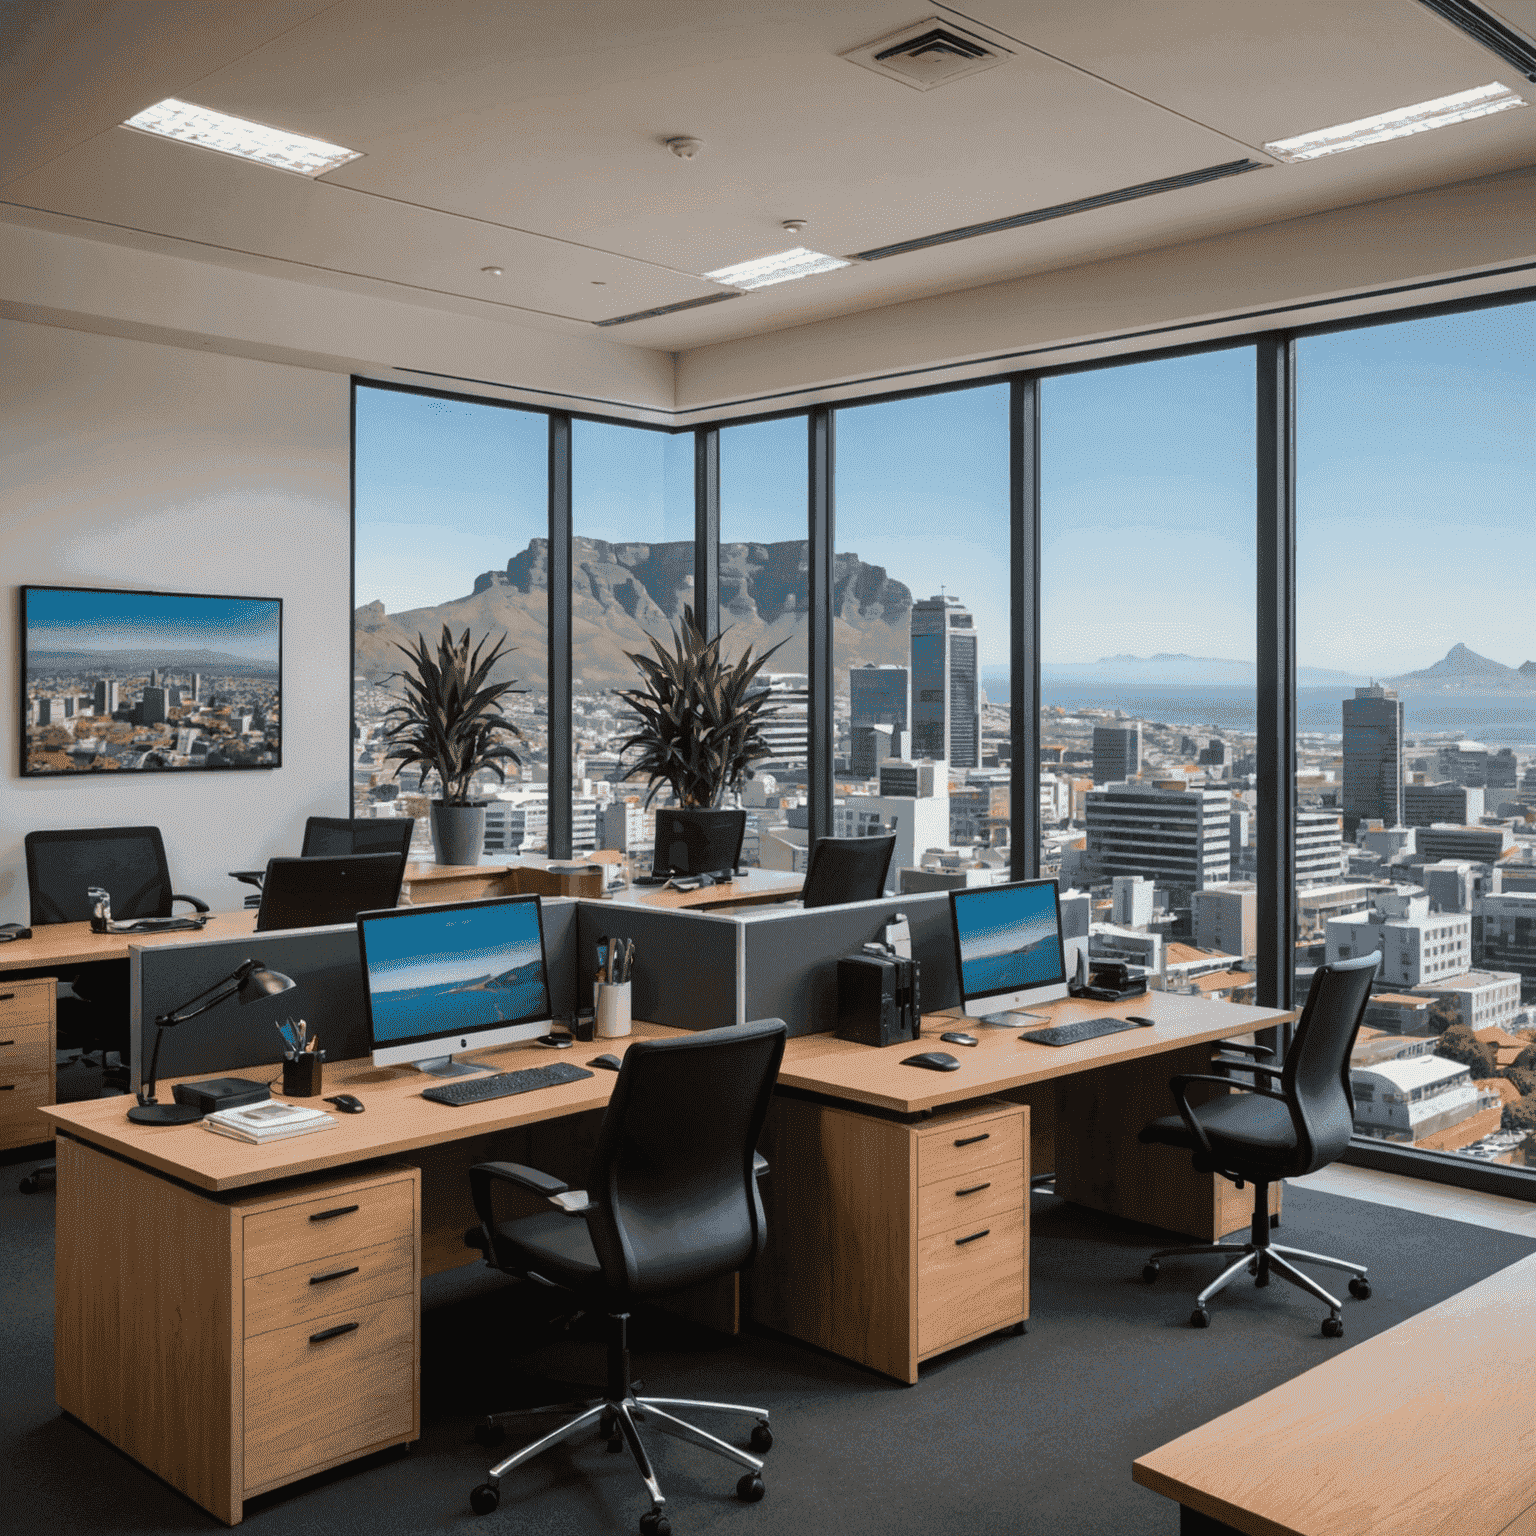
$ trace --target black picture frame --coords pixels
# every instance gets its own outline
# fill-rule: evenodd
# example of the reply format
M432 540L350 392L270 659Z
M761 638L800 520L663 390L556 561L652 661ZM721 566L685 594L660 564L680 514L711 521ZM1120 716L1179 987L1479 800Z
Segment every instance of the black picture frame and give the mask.
M19 773L22 778L84 778L130 773L208 773L274 769L282 766L282 598L59 585L24 585L19 588Z

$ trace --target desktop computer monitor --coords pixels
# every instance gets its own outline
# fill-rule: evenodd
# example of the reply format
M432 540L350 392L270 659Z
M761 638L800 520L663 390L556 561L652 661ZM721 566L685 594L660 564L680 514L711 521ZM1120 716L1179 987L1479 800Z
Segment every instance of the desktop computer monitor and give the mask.
M394 906L399 897L406 861L401 853L377 853L361 855L275 858L268 860L255 930L267 931L353 922L361 911Z
M964 1012L969 1016L986 1019L1029 1004L1058 1000L1068 995L1062 938L1057 881L1048 879L949 891L951 914Z
M735 871L744 837L746 818L745 810L714 810L674 807L658 810L656 814L653 874L657 876L683 875L688 876L706 875L729 878Z
M377 1066L412 1065L439 1077L495 1068L453 1062L452 1053L533 1039L549 1030L551 1013L539 897L529 896L405 908L359 914L358 930L373 1062Z

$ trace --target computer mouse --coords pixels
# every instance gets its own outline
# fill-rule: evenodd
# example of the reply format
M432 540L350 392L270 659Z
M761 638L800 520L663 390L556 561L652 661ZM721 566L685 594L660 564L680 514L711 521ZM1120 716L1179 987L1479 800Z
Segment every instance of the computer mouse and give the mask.
M544 1035L537 1037L536 1043L549 1047L558 1048L569 1048L573 1043L573 1037L570 1033L553 1031Z
M1144 1027L1156 1027L1157 1020L1147 1016L1130 1014L1123 1015L1128 1022Z
M588 1066L601 1068L616 1071L620 1070L622 1063L620 1058L613 1055L605 1053L589 1060Z
M977 1038L967 1033L958 1031L944 1032L940 1038L947 1043L973 1047L978 1044Z
M355 1096L348 1094L342 1094L333 1097L329 1097L325 1100L344 1113L353 1114L365 1112L365 1105Z
M949 1071L958 1070L960 1064L957 1059L945 1052L932 1051L922 1053L903 1059L902 1064L914 1066L936 1071Z

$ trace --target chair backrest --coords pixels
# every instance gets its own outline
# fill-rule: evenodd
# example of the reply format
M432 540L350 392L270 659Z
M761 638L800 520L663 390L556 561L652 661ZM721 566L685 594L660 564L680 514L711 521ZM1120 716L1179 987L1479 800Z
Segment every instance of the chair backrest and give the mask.
M109 891L114 921L171 916L173 893L160 829L150 826L30 832L24 838L32 927L91 919L93 904L86 891L93 885Z
M415 818L341 818L309 817L306 822L300 857L338 856L392 852L407 856L414 830Z
M766 1219L754 1175L755 1149L784 1050L786 1025L772 1019L629 1045L601 1126L587 1180L589 1196L600 1205L586 1216L606 1287L618 1296L662 1293L751 1265L766 1240Z
M336 857L273 858L267 863L256 926L257 932L354 922L359 912L392 908L397 904L405 867L405 858L399 851Z
M1307 1166L1294 1169L1294 1176L1323 1167L1343 1153L1352 1135L1354 1103L1350 1082L1350 1059L1381 957L1378 953L1325 965L1315 971L1303 1012L1283 1065L1281 1087L1290 1103L1298 1138L1298 1154Z
M887 873L896 842L896 834L867 837L825 837L817 839L811 852L802 893L803 907L810 908L879 898L883 895Z

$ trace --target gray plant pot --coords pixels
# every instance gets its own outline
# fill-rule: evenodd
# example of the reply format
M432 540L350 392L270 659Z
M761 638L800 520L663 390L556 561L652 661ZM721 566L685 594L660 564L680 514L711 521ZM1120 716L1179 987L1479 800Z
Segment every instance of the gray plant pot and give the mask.
M459 866L479 865L483 850L486 807L483 803L459 806L446 805L439 801L432 801L430 807L430 822L436 860L440 865Z

